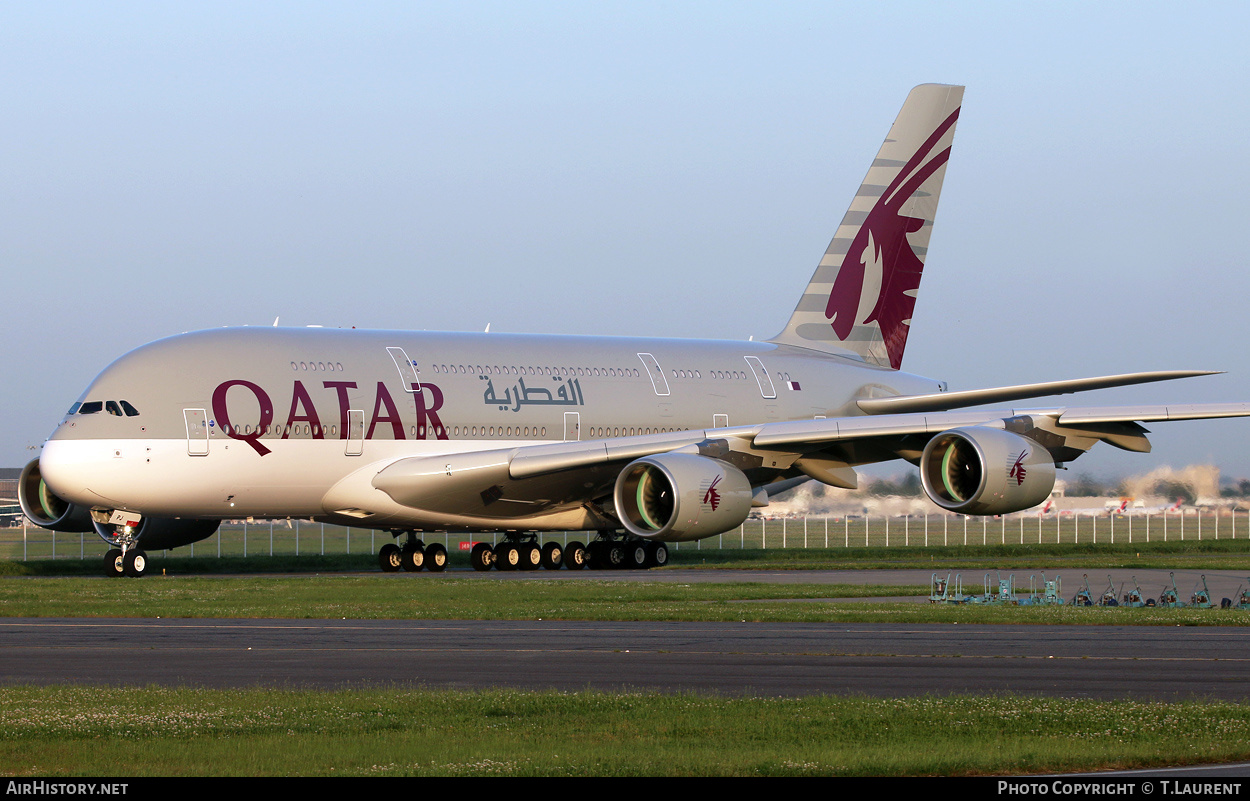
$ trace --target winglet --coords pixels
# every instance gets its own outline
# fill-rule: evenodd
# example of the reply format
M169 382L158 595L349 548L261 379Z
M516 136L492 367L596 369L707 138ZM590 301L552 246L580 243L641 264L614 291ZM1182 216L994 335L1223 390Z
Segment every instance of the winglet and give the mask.
M855 356L867 362L892 369L900 368L963 93L963 86L927 84L913 88L784 330L770 341L822 351Z

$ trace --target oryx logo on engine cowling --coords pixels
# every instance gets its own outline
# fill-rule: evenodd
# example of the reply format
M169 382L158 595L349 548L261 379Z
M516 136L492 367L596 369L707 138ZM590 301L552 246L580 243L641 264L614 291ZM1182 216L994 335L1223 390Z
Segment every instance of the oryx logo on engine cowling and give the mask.
M720 493L715 488L724 476L717 476L710 484L705 491L702 502L705 506L709 506L713 512L716 511L720 503Z
M1030 453L1029 449L1024 449L1015 459L1008 471L1008 477L1016 481L1017 486L1021 485L1026 477L1027 472L1023 463Z

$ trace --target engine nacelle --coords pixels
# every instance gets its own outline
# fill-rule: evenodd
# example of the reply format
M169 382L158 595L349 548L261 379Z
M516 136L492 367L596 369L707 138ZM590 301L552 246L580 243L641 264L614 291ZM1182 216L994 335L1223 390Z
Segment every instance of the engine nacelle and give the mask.
M43 480L40 471L38 459L27 464L20 475L18 486L19 503L23 512L36 525L55 531L74 532L88 532L92 530L92 523L88 509L68 502L53 493Z
M621 472L615 484L614 499L617 516L628 531L642 538L670 542L697 540L736 528L745 520L752 507L752 489L745 475L733 465L719 460L693 454L667 453L642 458L630 463Z
M944 509L964 514L991 515L1012 513L1038 505L1049 497L1055 482L1055 463L1046 448L1031 439L1002 430L976 426L949 430L932 438L923 451L920 466L921 482L928 497Z

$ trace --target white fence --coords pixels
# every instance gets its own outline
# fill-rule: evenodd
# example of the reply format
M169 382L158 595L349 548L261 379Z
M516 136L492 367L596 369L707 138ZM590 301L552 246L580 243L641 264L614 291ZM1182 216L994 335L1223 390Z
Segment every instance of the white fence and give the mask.
M746 520L739 528L695 542L671 544L672 549L792 549L878 547L915 547L1028 544L1126 544L1171 541L1237 539L1250 539L1250 513L1221 510L1187 514L1018 516L997 518L967 517L957 515L820 517ZM303 519L224 524L211 538L174 550L171 555L205 557L275 555L374 554L381 545L393 540L388 532L321 524ZM0 560L99 558L106 547L94 534L56 533L29 524L0 530ZM498 542L499 535L438 532L421 535L426 542L440 542L453 554L476 540ZM589 541L593 532L541 533L541 541Z

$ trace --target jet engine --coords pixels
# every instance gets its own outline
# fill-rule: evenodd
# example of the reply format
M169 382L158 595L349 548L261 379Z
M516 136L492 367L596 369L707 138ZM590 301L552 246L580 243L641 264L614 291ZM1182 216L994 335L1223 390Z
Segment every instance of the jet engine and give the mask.
M731 464L715 459L692 454L668 453L641 458L627 465L618 476L614 490L615 511L627 530L644 539L668 542L697 540L736 528L745 520L752 507L752 489L745 475Z
M92 530L92 523L88 509L68 502L53 493L43 480L40 471L38 459L27 464L20 476L18 486L19 503L23 512L36 525L55 531L72 532L87 532Z
M974 426L945 431L932 438L924 449L920 464L922 484L928 497L941 507L962 514L993 515L1015 512L1040 504L1049 497L1055 483L1055 463L1047 449L1032 439L998 429Z

